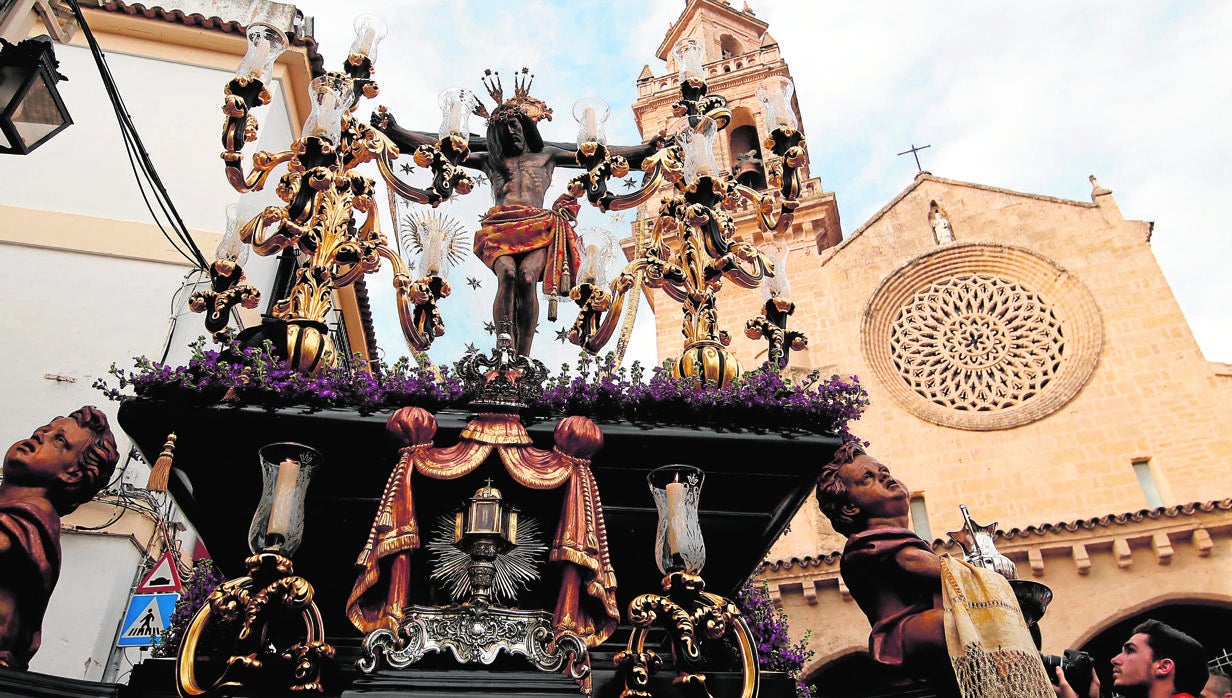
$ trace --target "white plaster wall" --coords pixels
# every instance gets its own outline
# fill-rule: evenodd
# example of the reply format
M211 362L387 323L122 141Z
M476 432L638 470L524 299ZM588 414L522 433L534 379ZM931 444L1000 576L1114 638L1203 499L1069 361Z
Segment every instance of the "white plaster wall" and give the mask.
M74 678L98 681L102 679L115 638L119 620L123 616L134 580L135 571L143 555L130 537L66 533L62 537L63 562L59 581L53 594L44 620L42 646L31 662L31 671Z
M6 397L0 413L0 437L12 441L26 436L53 416L63 415L84 404L97 404L114 423L117 407L91 386L97 378L104 377L112 362L131 367L133 356L160 351L166 333L170 295L179 285L185 269L173 265L11 245L0 245L0 258L4 258L7 273L0 275L0 298L4 298L5 312L0 314L0 378L0 393ZM127 453L127 440L116 427L121 454ZM48 374L70 377L75 382L61 382L43 377Z
M0 243L5 274L0 275L0 338L0 435L0 447L26 436L37 426L87 403L100 406L112 422L124 464L131 444L116 422L117 407L91 386L114 362L127 369L140 354L182 365L188 358L187 343L205 333L201 315L186 311L187 297L195 287L182 287L190 266L89 253L51 246L38 237L42 212L68 213L106 221L134 222L134 233L153 222L134 178L115 117L91 54L83 47L56 45L61 72L71 79L58 84L74 123L28 156L0 158L0 205L29 210L20 230L5 237L25 244ZM222 98L229 71L106 51L108 64L144 144L185 225L192 231L225 232L225 205L238 201L250 217L267 205L279 203L272 191L284 168L273 171L266 191L240 197L227 183L221 158ZM45 622L43 646L31 666L36 671L91 680L102 680L135 575L144 555L127 535L110 535L105 531L93 535L65 534L63 572ZM258 111L261 137L244 151L286 149L299 126L291 122L281 83L273 84L273 104ZM250 282L265 291L271 284L277 261L252 254L245 266ZM124 481L143 487L149 470L134 461ZM78 234L83 246L97 247L102 239L84 224ZM185 549L192 550L192 531L181 536ZM215 257L213 246L201 249L208 261ZM72 381L48 380L49 373Z
M241 200L224 178L221 141L223 87L232 74L227 71L106 51L108 64L145 146L184 223L192 230L224 232L226 204ZM58 85L74 123L28 156L0 158L0 204L150 224L153 220L142 199L116 121L91 54L83 47L56 45L61 72L71 79ZM289 145L294 131L280 81L271 86L272 104L255 111L261 123L259 140L246 146L246 154L260 149L283 150ZM251 284L264 289L272 282L276 260L252 255L245 267ZM279 201L272 191L285 166L279 167L270 175L268 190L243 196L241 208L251 212ZM213 260L215 249L202 249L206 259ZM159 311L164 320L170 316L169 307ZM173 286L162 296L170 303ZM200 328L185 341L204 333Z
M74 123L27 156L0 158L0 180L7 184L0 192L0 204L147 223L151 221L132 173L115 116L111 108L91 54L83 47L56 45L59 71L70 78L58 85ZM238 197L223 176L221 136L223 87L232 75L226 71L108 52L107 60L126 106L161 177L186 224L191 229L221 231L224 220L222 206ZM266 131L286 129L285 105L271 104Z

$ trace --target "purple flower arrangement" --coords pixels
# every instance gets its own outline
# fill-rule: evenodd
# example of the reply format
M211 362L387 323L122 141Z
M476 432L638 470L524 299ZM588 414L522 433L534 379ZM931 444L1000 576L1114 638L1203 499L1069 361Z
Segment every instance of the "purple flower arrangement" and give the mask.
M814 653L808 646L812 629L807 629L801 639L793 643L790 638L787 613L773 606L765 583L749 580L737 592L735 601L743 616L757 644L760 665L763 670L784 672L796 681L798 698L809 698L815 695L815 689L802 681L801 672Z
M567 365L547 380L528 406L530 416L544 418L567 415L585 415L598 421L625 420L642 424L670 424L717 428L833 433L852 440L847 424L859 418L869 398L855 377L823 379L817 371L794 381L764 367L745 374L722 390L703 385L696 378L676 378L664 367L655 367L648 373L639 363L617 368L612 354L600 360L584 354L574 368ZM114 388L101 378L94 385L113 401L135 396L157 399L210 403L252 404L270 407L347 408L366 413L414 404L432 411L447 408L467 409L473 396L456 374L445 367L431 369L413 366L408 358L389 366L379 363L372 372L340 367L328 368L313 377L299 373L275 356L271 345L243 348L236 345L206 350L203 340L195 344L188 365L173 367L137 356L133 370L122 370L113 365L110 371L119 384Z
M298 372L276 356L270 343L257 347L242 347L234 343L218 349L206 349L202 338L191 345L193 352L187 365L174 367L136 356L133 370L124 370L113 364L109 372L119 384L114 388L103 378L93 384L110 399L119 401L133 396L205 404L220 402L278 407L303 406L311 408L350 408L367 414L383 408L416 405L432 410L463 404L469 399L462 382L445 367L435 371L412 366L409 359L402 359L390 366L382 364L373 373L345 367L330 367L313 376Z
M558 374L547 381L539 398L530 408L538 415L570 414L583 415L599 420L622 419L637 423L694 425L715 428L739 428L759 430L835 433L850 441L849 422L859 419L869 399L855 376L845 379L835 376L823 380L817 371L794 381L764 367L744 374L722 390L703 385L695 378L678 378L661 365L653 368L649 376L639 362L617 369L612 353L600 360L583 354L574 370L564 364Z
M163 658L176 656L184 635L193 617L206 602L214 589L227 580L210 559L202 559L195 562L188 579L183 585L182 593L173 610L167 632L159 636L152 652L152 656Z

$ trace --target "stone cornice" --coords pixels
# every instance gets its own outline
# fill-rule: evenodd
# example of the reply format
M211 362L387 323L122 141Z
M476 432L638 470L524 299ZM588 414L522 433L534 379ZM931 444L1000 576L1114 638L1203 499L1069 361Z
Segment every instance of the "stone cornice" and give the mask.
M1135 565L1134 551L1149 550L1156 565L1167 566L1179 555L1191 554L1200 559L1210 558L1218 540L1232 539L1232 498L1207 501L1014 529L996 532L997 550L1017 563L1020 578L1045 578L1048 566L1067 558L1081 576L1088 575L1093 565L1092 554L1101 560L1109 560L1122 570ZM806 596L816 597L816 586L837 585L844 599L849 597L839 575L840 551L829 551L812 556L767 562L759 577L770 585L772 598L781 598L782 592L802 589ZM939 552L959 553L953 541L937 539L932 546Z

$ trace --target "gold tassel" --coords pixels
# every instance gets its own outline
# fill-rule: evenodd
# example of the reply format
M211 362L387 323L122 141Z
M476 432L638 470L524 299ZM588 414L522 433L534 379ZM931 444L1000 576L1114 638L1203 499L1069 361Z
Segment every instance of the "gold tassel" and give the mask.
M167 440L156 462L151 470L146 489L150 491L158 491L163 492L167 491L169 474L172 465L174 454L176 436L173 432L168 435Z

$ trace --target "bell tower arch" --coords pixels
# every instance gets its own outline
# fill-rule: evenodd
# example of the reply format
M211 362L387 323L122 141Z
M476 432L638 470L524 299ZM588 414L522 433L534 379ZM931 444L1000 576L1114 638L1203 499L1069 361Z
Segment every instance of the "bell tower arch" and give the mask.
M786 61L780 55L778 43L747 3L739 10L725 0L687 0L683 12L673 23L656 51L659 67L645 66L637 80L638 97L632 108L644 141L675 123L671 107L680 94L673 48L681 39L694 38L704 46L703 68L709 92L726 97L733 119L715 140L715 160L742 184L764 191L775 156L763 145L769 133L757 90L764 79L777 76L792 77ZM769 236L759 231L755 213L749 205L736 213L737 237L759 245L772 240L788 245L787 277L802 279L818 265L819 253L843 241L836 198L806 166L801 172L802 184L799 207L789 231ZM719 298L722 323L735 338L732 346L747 369L763 360L764 345L742 337L745 320L759 314L762 302L758 291L728 287ZM667 311L656 320L659 357L676 355L680 352L679 323L675 314ZM638 211L633 238L622 242L627 254L632 254L637 236L648 233L660 199L654 197ZM792 353L792 367L811 368L806 352ZM791 103L806 139L809 135L794 95ZM812 165L819 165L819 141L810 140ZM652 306L657 306L662 294L655 291L648 296Z

